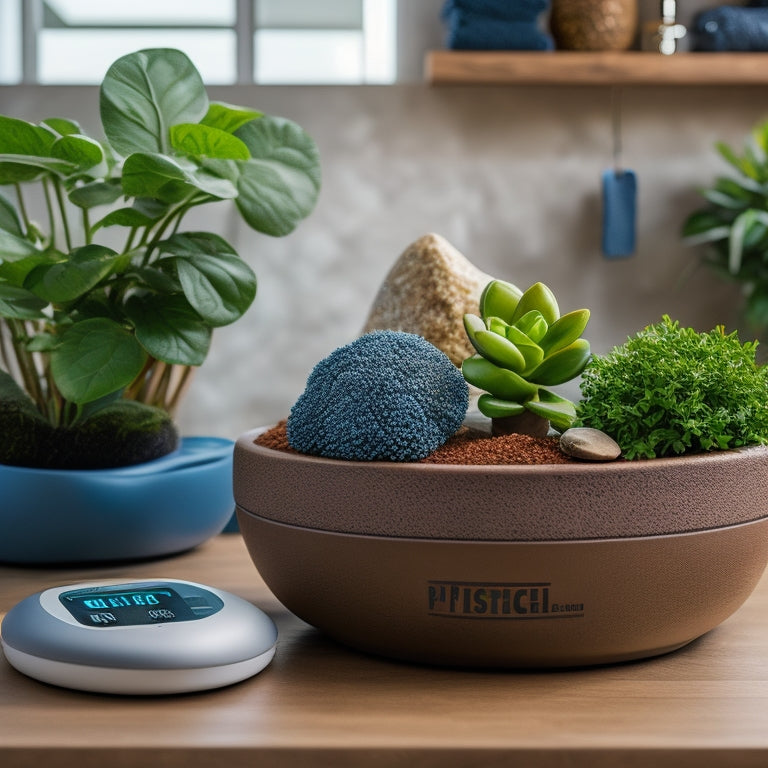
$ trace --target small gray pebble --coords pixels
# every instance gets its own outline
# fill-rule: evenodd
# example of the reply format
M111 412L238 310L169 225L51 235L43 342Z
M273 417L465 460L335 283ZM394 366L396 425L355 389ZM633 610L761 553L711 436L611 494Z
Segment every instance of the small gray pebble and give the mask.
M600 430L584 427L576 427L564 431L560 438L560 446L562 451L568 455L576 458L595 461L609 461L614 460L620 456L621 452L620 446L608 435Z

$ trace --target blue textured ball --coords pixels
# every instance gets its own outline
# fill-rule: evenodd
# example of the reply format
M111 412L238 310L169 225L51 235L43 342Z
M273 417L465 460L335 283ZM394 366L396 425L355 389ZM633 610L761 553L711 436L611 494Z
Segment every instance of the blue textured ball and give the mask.
M308 379L305 390L292 408L287 424L287 438L292 447L303 453L348 460L386 460L404 462L424 458L443 444L460 426L468 408L468 388L462 374L444 353L423 338L414 334L392 331L374 331L335 351L315 366Z

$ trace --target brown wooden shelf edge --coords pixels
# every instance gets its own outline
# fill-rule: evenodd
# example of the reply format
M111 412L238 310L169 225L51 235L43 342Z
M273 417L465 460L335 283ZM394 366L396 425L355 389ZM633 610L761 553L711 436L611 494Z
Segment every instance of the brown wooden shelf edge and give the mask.
M681 86L768 85L768 53L677 53L671 56L642 52L584 52L562 51L543 52L438 50L427 52L425 62L426 81L432 85L623 85Z

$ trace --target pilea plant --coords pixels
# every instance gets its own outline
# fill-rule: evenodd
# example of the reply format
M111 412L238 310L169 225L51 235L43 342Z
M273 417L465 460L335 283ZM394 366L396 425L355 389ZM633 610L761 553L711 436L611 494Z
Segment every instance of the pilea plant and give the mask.
M182 51L155 48L127 55L111 65L100 87L100 112L106 142L90 137L74 119L50 118L38 124L0 115L0 184L8 188L0 198L0 367L26 392L40 416L53 427L72 428L121 397L174 412L192 370L204 362L214 329L241 318L256 295L256 277L232 246L216 233L181 230L185 216L200 205L232 200L244 221L253 229L272 236L286 235L314 208L320 185L319 155L313 141L297 124L250 109L210 101L198 71ZM34 204L43 212L43 224L35 221ZM4 392L15 391L7 380Z
M736 333L726 334L722 326L704 334L681 326L665 315L659 323L647 327L606 355L593 357L584 371L581 384L582 396L577 408L579 423L602 430L613 437L620 446L625 459L650 458L768 443L768 368L755 363L756 342L741 343Z
M494 279L485 288L479 301L480 317L470 313L464 316L464 325L468 336L477 353L463 362L462 371L467 383L486 391L478 398L478 409L493 420L494 432L514 431L545 435L550 422L557 429L567 429L575 419L575 405L569 400L551 391L548 387L564 383L579 375L590 358L590 343L581 337L590 316L588 309L579 309L561 316L554 293L542 283L536 283L524 292L511 283ZM527 412L535 418L524 418Z

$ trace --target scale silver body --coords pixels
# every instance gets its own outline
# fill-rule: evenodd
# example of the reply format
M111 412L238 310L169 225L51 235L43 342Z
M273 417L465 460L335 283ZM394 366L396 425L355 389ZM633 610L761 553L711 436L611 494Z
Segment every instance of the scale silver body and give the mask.
M132 582L104 581L63 586L44 590L21 601L8 612L1 625L2 647L8 662L19 671L37 680L64 687L95 692L138 695L180 693L227 686L253 676L267 666L274 656L278 630L267 615L246 600L208 586L175 579L144 579Z

